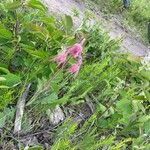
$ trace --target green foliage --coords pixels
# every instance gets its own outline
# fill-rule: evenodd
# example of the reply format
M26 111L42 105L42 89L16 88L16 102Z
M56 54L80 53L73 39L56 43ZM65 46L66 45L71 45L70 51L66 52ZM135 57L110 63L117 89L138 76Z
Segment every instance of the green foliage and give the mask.
M27 6L37 9L44 11L46 10L45 5L44 7L44 3L43 5L39 0L28 0L27 2Z
M0 128L3 128L5 126L6 128L6 124L10 126L12 122L11 122L14 117L15 110L13 109L15 108L6 108L1 112L0 113Z
M66 15L65 16L63 20L63 22L65 29L67 32L68 34L72 29L73 25L72 18L70 16Z
M4 109L12 100L12 91L8 89L1 89L0 92L0 110ZM4 86L3 85L3 87L4 87Z
M0 4L0 34L0 111L0 126L3 136L0 145L6 140L15 140L14 144L22 142L16 137L11 139L11 137L7 138L13 126L12 120L14 119L15 107L19 98L24 90L27 84L32 83L32 85L28 96L22 123L22 133L26 135L31 134L40 136L43 131L51 127L47 113L58 105L63 108L66 116L66 120L57 126L53 128L52 133L48 133L48 139L51 135L50 143L51 150L87 150L108 149L108 150L149 148L149 143L146 139L150 133L149 126L150 117L149 116L149 107L148 103L150 99L149 78L149 71L143 67L138 59L116 53L119 46L119 40L111 40L107 34L101 30L99 25L96 25L91 28L86 23L85 19L80 31L86 39L83 49L84 59L79 72L76 76L70 75L66 71L67 66L59 67L54 63L53 59L57 53L75 43L79 39L75 38L80 34L73 30L73 22L70 16L63 16L60 22L52 16L48 16L45 12L46 8L39 0L29 0L24 3L20 1L2 1ZM77 106L85 102L87 95L95 107L94 112L90 113L89 117L84 120L78 125L73 116L67 112L75 107L75 112L78 113ZM22 146L28 149L44 149L40 146L30 147ZM115 3L120 1L112 1L111 6ZM73 60L68 60L68 64L72 61Z
M106 32L102 31L98 23L94 28L88 27L90 26L85 25L85 27L83 27L83 29L86 34L87 41L85 49L87 56L87 62L94 61L98 61L102 58L107 54L106 52L110 53L115 51L115 50L119 48L119 41L117 40L111 40Z
M0 38L9 39L7 40L11 39L12 35L10 31L6 29L5 28L1 23L0 25Z
M0 67L1 67L0 72L0 88L12 88L17 85L21 83L20 87L23 91L25 83L26 84L33 81L36 82L42 78L49 78L54 71L56 71L57 66L52 61L53 57L57 54L58 51L61 51L61 47L63 43L69 46L74 40L72 29L72 22L71 17L65 16L60 23L56 22L54 18L50 16L46 16L45 12L46 8L40 1L36 0L30 0L22 4L22 1L17 1L7 2L7 1L0 3L1 8L0 25L0 60L1 58ZM10 98L4 101L4 97L5 98L12 95L12 97L17 94L11 91L7 94L5 89L5 92L1 92L1 98L2 103L6 103L5 101L10 102ZM29 13L25 12L29 11Z
M6 69L4 68L0 68L0 78L1 76L0 84L0 88L9 88L17 86L21 81L20 82L20 77L11 73Z
M5 108L12 100L13 89L12 91L11 88L15 88L17 85L21 83L20 77L17 75L10 73L9 70L8 70L5 68L0 67L0 110Z

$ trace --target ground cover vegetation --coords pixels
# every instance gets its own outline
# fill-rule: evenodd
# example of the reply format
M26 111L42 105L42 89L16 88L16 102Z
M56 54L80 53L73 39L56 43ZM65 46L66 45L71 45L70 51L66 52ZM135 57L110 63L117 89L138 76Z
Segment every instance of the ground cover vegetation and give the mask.
M118 53L119 44L119 40L111 40L107 34L103 31L98 23L91 27L88 25L88 18L84 19L82 24L78 29L74 29L73 25L73 21L70 16L63 16L58 19L48 13L46 8L39 0L17 1L5 1L1 0L0 3L0 143L1 149L16 149L41 150L45 149L58 150L96 150L100 149L117 150L133 149L137 150L141 149L146 150L150 150L149 137L150 131L149 127L150 119L149 111L150 91L150 63L148 57L144 59L130 55ZM21 129L18 133L14 133L14 120L18 103L27 87L30 89L25 100L26 102L21 123ZM52 112L58 105L63 111L65 119L57 125L52 125L50 121L50 116ZM78 120L79 116L81 121Z

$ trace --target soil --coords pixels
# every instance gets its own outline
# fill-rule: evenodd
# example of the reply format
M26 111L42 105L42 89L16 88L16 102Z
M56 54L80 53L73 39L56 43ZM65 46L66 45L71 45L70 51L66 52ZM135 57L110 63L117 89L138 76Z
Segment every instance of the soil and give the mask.
M135 35L130 32L122 25L120 20L118 16L114 16L108 19L107 20L105 16L104 18L104 14L101 12L94 6L94 8L89 8L85 1L75 0L43 0L43 1L48 8L48 9L50 13L54 13L59 15L66 14L72 16L73 18L74 23L75 27L79 27L80 26L85 15L85 12L90 11L91 15L92 13L94 17L95 18L91 20L91 26L97 21L101 23L105 31L106 30L107 31L110 37L110 38L114 39L115 38L122 39L121 49L120 50L124 52L128 52L133 54L137 56L145 56L150 50L148 47L143 44L140 40L135 37ZM74 16L73 10L77 10L77 11L79 14L78 18Z

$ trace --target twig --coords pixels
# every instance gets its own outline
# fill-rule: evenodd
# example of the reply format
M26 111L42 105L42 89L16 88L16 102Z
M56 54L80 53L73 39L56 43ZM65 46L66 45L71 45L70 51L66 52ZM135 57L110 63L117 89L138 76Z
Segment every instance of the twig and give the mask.
M25 103L26 99L28 95L31 84L32 83L28 84L28 85L23 93L19 99L17 104L17 108L15 120L14 127L14 133L19 133L19 132L21 129L21 124L24 111Z

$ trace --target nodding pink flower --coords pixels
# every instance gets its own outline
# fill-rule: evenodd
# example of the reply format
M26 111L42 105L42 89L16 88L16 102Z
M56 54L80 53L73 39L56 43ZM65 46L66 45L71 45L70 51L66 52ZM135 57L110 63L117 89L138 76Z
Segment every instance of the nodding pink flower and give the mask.
M68 54L72 55L75 59L76 58L80 55L81 55L82 50L82 46L79 44L78 43L74 44L71 48L68 49Z
M65 63L67 55L65 52L61 52L63 53L59 53L54 59L54 62L55 60L57 64L60 65Z
M78 72L80 68L80 65L78 64L74 64L69 68L68 72L69 70L69 73L73 74Z

